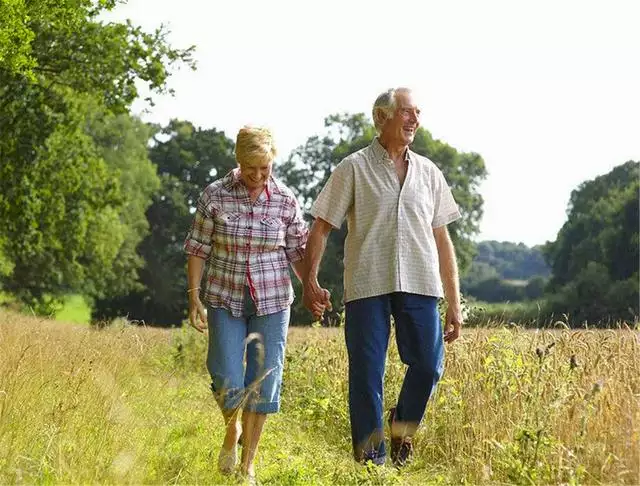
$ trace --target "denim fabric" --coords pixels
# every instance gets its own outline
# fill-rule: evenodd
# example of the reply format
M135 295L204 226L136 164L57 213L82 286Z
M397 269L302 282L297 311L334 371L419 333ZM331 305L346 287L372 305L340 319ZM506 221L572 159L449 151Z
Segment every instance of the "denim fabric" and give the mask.
M345 336L349 360L349 403L354 457L359 461L370 459L377 463L383 462L386 454L384 441L383 416L383 381L390 330L390 316L393 315L396 331L396 340L401 360L408 366L397 404L395 420L418 425L422 419L429 399L443 371L444 358L443 333L437 308L437 299L433 297L399 292L346 302Z
M245 289L244 312L243 317L235 317L225 308L208 308L209 343L207 358L207 367L212 380L211 388L221 408L228 410L240 407L260 413L274 413L279 410L280 396L286 341L290 312L289 308L279 312L258 317L248 289Z

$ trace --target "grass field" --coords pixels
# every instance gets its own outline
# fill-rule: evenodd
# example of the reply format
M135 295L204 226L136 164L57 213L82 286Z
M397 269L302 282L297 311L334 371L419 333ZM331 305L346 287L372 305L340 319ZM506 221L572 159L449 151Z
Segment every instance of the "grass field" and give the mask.
M347 403L346 354L340 329L291 328L283 387L282 412L268 419L257 463L258 480L264 484L604 484L640 484L640 345L637 330L585 331L558 330L534 332L512 327L467 330L459 341L448 347L446 372L429 407L424 423L415 439L416 457L411 465L399 472L390 466L369 469L354 464L351 458ZM0 310L0 483L134 483L220 484L231 481L217 473L215 463L223 432L222 419L211 396L204 364L205 338L188 329L164 330L136 327L121 323L102 329L38 319ZM385 402L390 407L399 389L404 368L390 345Z

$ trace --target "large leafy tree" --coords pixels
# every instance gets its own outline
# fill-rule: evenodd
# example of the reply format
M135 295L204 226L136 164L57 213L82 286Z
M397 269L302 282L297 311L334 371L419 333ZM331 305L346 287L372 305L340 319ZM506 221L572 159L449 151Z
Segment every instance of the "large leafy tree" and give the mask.
M110 295L122 295L128 292L142 288L139 279L139 271L144 265L144 261L138 250L138 246L149 232L149 226L146 216L146 211L152 202L152 198L161 185L155 165L150 161L148 153L148 145L153 133L153 127L127 114L114 114L95 106L86 119L85 129L91 136L109 172L117 178L121 203L118 211L121 242L112 264L102 268L98 284L92 289L85 288L85 292L93 297L103 298Z
M131 241L126 219L120 215L130 199L122 190L126 182L88 129L94 109L123 114L138 95L136 81L145 82L152 93L166 92L171 65L181 61L191 65L191 50L174 50L167 45L163 28L150 34L131 24L103 23L97 20L99 13L116 5L114 0L65 0L30 2L8 0L0 4L0 220L0 273L4 286L23 300L38 303L47 295L54 297L68 291L97 292L106 290L106 283L100 281L101 269L111 268L123 244Z
M305 144L295 149L287 161L277 168L277 173L298 195L304 207L309 208L328 179L336 165L346 156L370 144L375 136L375 130L364 114L334 114L325 119L326 134L310 137ZM486 168L480 155L473 153L461 153L442 141L435 140L427 130L419 128L411 149L430 158L443 172L451 187L462 214L461 220L451 225L450 230L462 271L468 268L474 253L472 238L478 231L483 202L478 190L480 182L486 175ZM342 277L343 269L343 243L346 236L346 224L341 229L331 233L318 279L332 291L334 306L339 306L343 291ZM310 317L299 304L294 309L294 319L307 321Z
M639 315L638 305L639 233L640 211L639 193L640 189L640 162L628 161L604 175L583 183L571 193L568 211L568 219L559 232L556 241L545 246L545 256L552 269L551 290L555 293L552 302L555 311L566 313L577 322L616 319L632 320Z
M97 301L94 313L94 318L101 319L125 315L132 319L154 325L169 326L180 325L186 314L187 305L186 294L186 259L183 249L183 243L193 217L193 212L200 194L214 179L222 176L236 165L233 153L234 144L224 133L213 129L203 129L195 127L189 122L174 120L156 133L149 155L156 166L160 177L161 185L146 213L150 231L139 247L140 254L144 259L145 265L140 272L141 289Z

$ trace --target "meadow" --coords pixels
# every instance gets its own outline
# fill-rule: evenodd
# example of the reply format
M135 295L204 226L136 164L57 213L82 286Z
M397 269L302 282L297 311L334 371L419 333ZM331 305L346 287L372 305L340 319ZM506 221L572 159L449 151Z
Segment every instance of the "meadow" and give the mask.
M446 370L415 439L416 459L400 472L390 465L368 468L353 463L351 456L347 402L347 361L341 328L290 328L281 411L267 421L257 463L258 481L266 484L640 484L640 344L638 331L623 327L615 330L523 329L511 324L486 328L465 329L462 337L447 349ZM223 423L211 394L204 364L205 338L189 328L168 330L140 327L119 320L104 328L47 320L0 309L0 483L224 484L235 481L216 472L216 457L223 435ZM387 367L385 401L387 408L398 393L404 368L391 344Z

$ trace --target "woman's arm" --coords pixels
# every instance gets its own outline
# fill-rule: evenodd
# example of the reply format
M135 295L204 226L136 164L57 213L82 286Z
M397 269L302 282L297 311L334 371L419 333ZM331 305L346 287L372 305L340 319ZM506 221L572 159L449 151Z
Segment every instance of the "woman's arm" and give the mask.
M189 315L189 321L192 327L203 333L207 328L207 318L205 310L199 296L200 292L200 285L205 263L205 259L192 255L188 255L187 270L188 281Z

